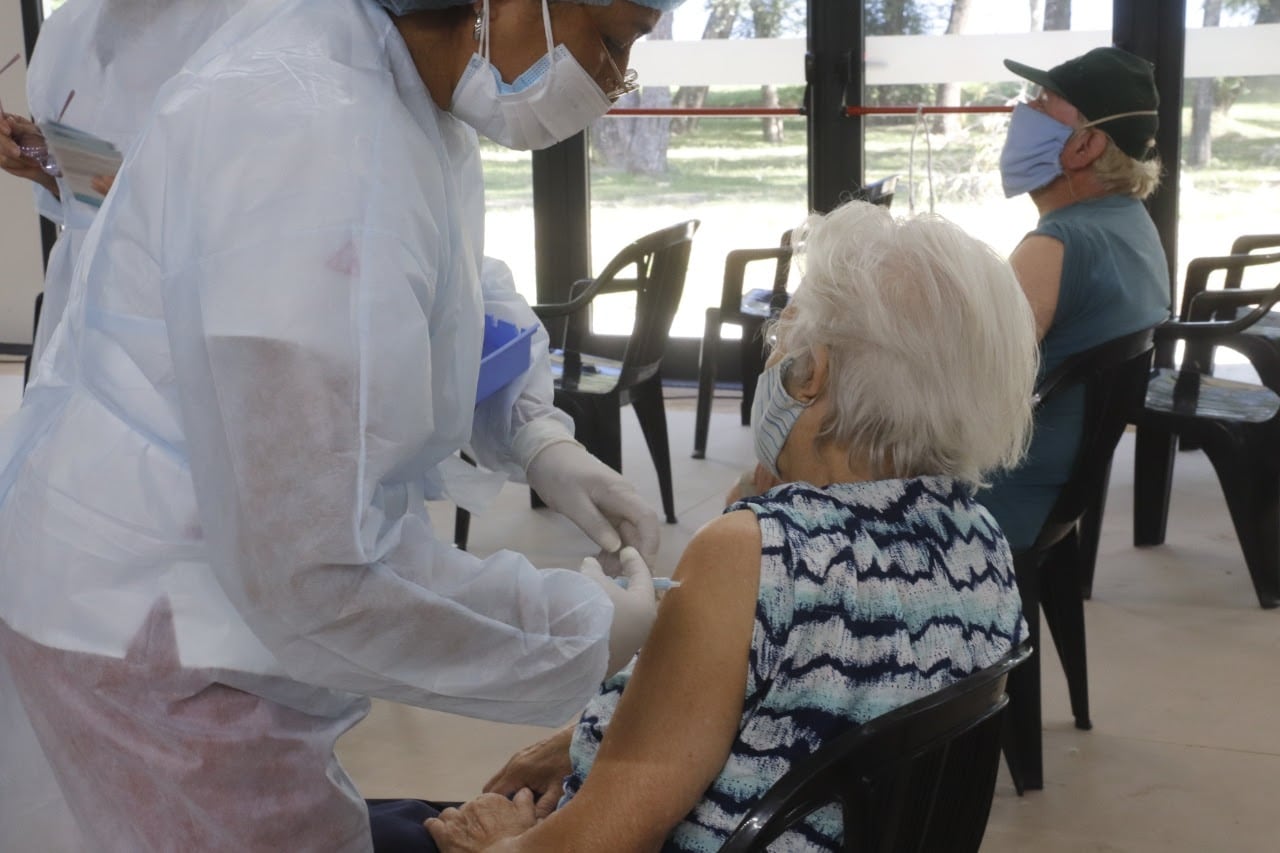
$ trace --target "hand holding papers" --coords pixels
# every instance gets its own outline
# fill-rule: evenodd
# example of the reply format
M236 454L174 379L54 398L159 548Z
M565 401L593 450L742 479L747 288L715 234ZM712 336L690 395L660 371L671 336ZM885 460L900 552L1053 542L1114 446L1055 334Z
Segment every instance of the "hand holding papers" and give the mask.
M96 207L101 205L106 194L100 191L104 185L101 181L95 189L94 179L100 176L114 176L122 163L122 155L114 145L106 140L56 121L52 121L40 125L48 150L61 173L68 188L77 200Z

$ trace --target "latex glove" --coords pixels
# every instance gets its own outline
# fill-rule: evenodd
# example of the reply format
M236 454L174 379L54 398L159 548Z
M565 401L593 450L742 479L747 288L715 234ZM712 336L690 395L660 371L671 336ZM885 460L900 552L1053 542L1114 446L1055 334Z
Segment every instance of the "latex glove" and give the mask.
M547 446L536 454L525 469L529 484L549 506L570 519L606 552L613 553L624 545L634 546L641 554L651 557L657 554L659 542L658 515L618 473L591 455L577 442L562 441Z
M580 573L598 582L615 605L609 640L609 661L606 677L615 673L625 666L644 643L656 618L657 604L652 578L649 568L635 548L625 547L620 551L621 576L626 578L628 584L625 589L605 574L599 562L593 557L584 558Z

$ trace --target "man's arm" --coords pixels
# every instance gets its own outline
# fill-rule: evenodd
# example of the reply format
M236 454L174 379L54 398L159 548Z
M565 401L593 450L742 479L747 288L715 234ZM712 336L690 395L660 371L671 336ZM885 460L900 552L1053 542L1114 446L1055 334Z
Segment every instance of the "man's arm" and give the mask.
M1033 311L1036 322L1038 340L1042 340L1053 323L1059 299L1064 253L1064 246L1059 240L1041 235L1029 235L1015 249L1009 260L1015 274Z

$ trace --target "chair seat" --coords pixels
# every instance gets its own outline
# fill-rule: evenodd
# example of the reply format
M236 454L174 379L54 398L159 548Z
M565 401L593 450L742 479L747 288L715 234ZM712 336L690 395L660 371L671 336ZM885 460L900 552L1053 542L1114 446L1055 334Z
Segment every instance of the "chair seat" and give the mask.
M748 291L743 295L740 306L740 314L746 317L755 317L763 321L768 319L773 311L773 303L775 296L772 290L761 288L755 288Z
M550 350L551 366L556 388L568 391L578 391L590 394L609 394L618 386L623 368L623 362L581 353L578 357L581 363L580 369L570 370L566 376L565 367L565 354L563 350Z
M1280 410L1280 396L1263 386L1194 373L1189 374L1170 368L1161 368L1154 373L1148 384L1145 405L1147 410L1166 414L1247 423L1261 423L1271 420ZM1194 409L1188 407L1193 403Z

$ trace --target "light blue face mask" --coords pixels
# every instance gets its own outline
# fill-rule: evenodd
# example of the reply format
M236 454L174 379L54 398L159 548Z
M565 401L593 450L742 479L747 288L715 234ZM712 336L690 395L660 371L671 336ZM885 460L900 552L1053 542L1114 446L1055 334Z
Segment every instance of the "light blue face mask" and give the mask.
M1000 169L1004 194L1008 198L1042 188L1063 173L1061 154L1067 142L1074 132L1072 128L1025 104L1016 104L1000 159Z
M811 403L804 403L791 396L785 388L784 380L795 357L789 355L763 370L758 379L752 409L751 423L757 460L777 479L781 476L777 467L778 457L793 427L800 415Z

